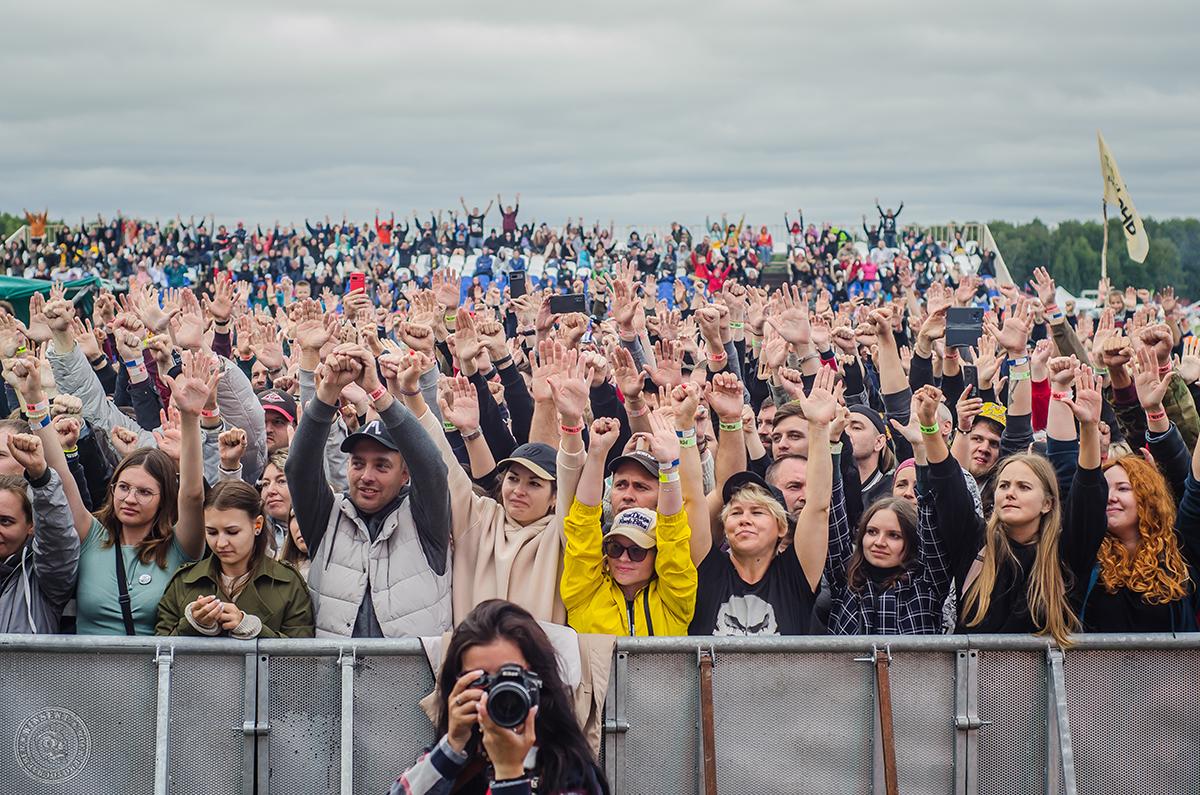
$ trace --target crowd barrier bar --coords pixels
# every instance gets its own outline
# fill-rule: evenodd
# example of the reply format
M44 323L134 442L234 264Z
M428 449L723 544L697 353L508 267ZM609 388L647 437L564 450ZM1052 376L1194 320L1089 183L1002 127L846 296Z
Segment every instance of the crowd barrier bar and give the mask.
M902 792L989 795L993 792L1036 793L1195 792L1200 775L1194 751L1200 717L1196 686L1200 662L1200 635L1080 635L1065 652L1047 639L1025 636L708 638L618 638L607 692L602 757L615 793L692 791L697 783L699 754L697 667L701 651L713 655L720 790L786 791L883 793L879 726L875 656L889 654ZM13 794L109 791L118 782L124 791L175 793L378 792L433 740L433 729L417 704L434 686L420 640L260 640L0 635L0 685L7 695L0 716L0 745L16 752L0 758L0 777ZM746 777L746 756L763 756L762 782ZM778 779L794 767L800 779Z

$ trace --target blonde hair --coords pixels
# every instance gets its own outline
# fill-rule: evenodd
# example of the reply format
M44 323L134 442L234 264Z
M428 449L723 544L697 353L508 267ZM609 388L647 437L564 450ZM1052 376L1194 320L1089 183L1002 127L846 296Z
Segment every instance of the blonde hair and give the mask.
M1062 511L1055 472L1047 459L1037 454L1022 453L1007 457L997 468L997 480L1006 468L1015 463L1025 464L1034 473L1050 503L1050 510L1041 516L1036 537L1037 548L1033 569L1028 575L1027 600L1031 617L1039 629L1035 634L1052 636L1060 646L1068 647L1070 633L1079 629L1079 621L1067 597L1068 590L1059 552L1062 529ZM975 626L981 623L989 611L991 598L1001 565L1019 566L1006 528L995 506L986 526L982 565L978 577L968 586L963 602L962 611L967 626Z
M759 485L751 483L742 487L732 494L729 501L721 509L719 518L723 527L732 509L732 502L737 501L752 505L757 505L766 507L785 536L789 526L786 511L776 498L768 491Z

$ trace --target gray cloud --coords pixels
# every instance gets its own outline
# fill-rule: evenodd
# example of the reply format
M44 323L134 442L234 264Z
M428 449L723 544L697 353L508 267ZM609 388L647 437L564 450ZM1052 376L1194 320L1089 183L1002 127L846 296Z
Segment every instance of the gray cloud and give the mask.
M0 57L1 206L49 206L55 215L203 213L265 221L342 213L365 217L378 206L404 212L523 193L523 214L558 223L569 214L629 223L697 222L723 211L777 223L784 208L804 207L810 218L852 222L879 196L886 206L906 202L905 220L1095 216L1100 190L1094 130L1103 129L1144 215L1194 215L1200 121L1200 58L1194 45L1200 20L1186 2L1067 3L799 2L636 3L623 1L592 5L539 2L442 4L271 2L29 4L5 10L9 33Z

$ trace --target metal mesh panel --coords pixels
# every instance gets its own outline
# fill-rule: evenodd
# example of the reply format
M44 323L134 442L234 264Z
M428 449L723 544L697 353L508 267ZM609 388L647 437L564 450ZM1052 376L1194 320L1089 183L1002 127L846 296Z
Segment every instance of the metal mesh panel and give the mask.
M1065 655L1065 678L1079 792L1094 795L1144 793L1148 795L1196 794L1200 778L1200 699L1196 690L1200 679L1200 652L1193 650L1137 650L1123 651L1068 651Z
M0 788L7 795L89 795L106 792L148 792L153 791L157 676L152 654L37 654L8 652L0 656L0 689L5 703L0 712L0 750Z
M714 670L714 700L716 716L719 790L730 792L827 793L841 795L870 792L872 775L873 680L872 665L853 659L857 655L847 652L830 654L717 654Z
M994 723L982 727L978 733L980 795L1039 795L1045 791L1046 735L1046 689L1044 652L979 652L979 712L981 719Z
M245 682L245 665L243 656L183 655L176 653L172 665L170 712L170 761L171 791L179 793L205 792L214 795L237 795L242 792L245 740L241 730L244 717Z
M270 791L282 795L297 793L335 793L340 785L340 675L336 657L300 657L272 656L269 662L269 717Z
M899 791L913 795L943 795L952 791L954 778L955 716L955 653L912 653L898 652L893 654L890 674Z
M424 655L404 656L377 656L361 659L356 667L354 726L354 780L356 792L367 793L386 792L394 780L434 742L434 728L418 702L433 690L434 680Z
M697 731L698 679L695 655L630 653L628 657L626 715L630 727L625 736L626 792L635 795L654 795L695 792L697 777ZM753 792L756 787L739 785L728 792ZM718 717L718 743L723 742L725 727ZM724 657L719 657L716 666L722 666Z

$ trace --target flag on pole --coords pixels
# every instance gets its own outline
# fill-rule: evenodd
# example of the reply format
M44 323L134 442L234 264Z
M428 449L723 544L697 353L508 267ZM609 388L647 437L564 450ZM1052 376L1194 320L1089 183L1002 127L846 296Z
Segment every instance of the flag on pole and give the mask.
M1015 284L1007 268L1005 263L987 224L983 224L982 247L984 251L994 252L995 255L994 264L996 276L996 281L1001 284L1011 285Z
M1121 215L1121 224L1125 234L1128 252L1131 259L1142 264L1148 255L1149 241L1141 219L1136 210L1111 152L1099 131L1097 131L1102 178L1104 185L1103 202L1119 207Z

